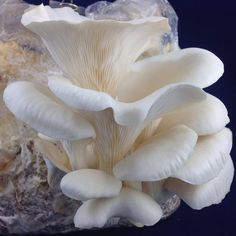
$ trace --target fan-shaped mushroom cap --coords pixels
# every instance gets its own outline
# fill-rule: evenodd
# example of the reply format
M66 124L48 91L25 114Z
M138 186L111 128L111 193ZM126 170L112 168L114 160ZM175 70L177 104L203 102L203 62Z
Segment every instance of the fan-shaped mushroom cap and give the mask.
M89 199L105 197L113 197L118 195L121 189L122 185L121 181L117 179L113 176L107 174L103 171L95 169L82 169L75 171L71 172L64 176L61 182L61 188L63 193L67 196L74 199L84 201Z
M141 224L144 225L149 226L153 225L158 222L161 218L163 214L161 209L159 205L150 197L146 194L142 192L128 188L122 188L121 192L117 197L96 199L90 200L84 203L78 210L74 218L75 226L80 228L87 229L97 227L103 227L110 218L114 216L124 217L132 222L139 225Z

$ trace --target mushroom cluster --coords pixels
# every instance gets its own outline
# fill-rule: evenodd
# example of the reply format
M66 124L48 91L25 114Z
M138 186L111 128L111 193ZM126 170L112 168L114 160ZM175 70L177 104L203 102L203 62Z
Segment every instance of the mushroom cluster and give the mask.
M74 218L75 226L81 228L103 227L112 216L124 217L136 226L153 225L159 221L163 214L160 204L176 194L193 209L199 209L214 204L220 203L228 192L233 178L234 169L230 154L232 143L232 132L225 127L229 120L224 104L215 97L202 90L216 82L224 72L223 64L216 56L207 50L196 48L181 49L165 54L143 58L142 55L153 46L151 42L153 37L160 37L170 30L167 19L162 17L152 17L127 21L103 20L93 20L80 15L67 7L56 9L41 5L24 12L22 19L23 25L40 36L53 58L63 71L63 76L48 76L48 87L32 82L20 81L9 84L4 93L4 101L11 112L18 118L36 130L40 136L36 143L47 157L48 162L66 173L61 181L61 190L66 196L83 202Z

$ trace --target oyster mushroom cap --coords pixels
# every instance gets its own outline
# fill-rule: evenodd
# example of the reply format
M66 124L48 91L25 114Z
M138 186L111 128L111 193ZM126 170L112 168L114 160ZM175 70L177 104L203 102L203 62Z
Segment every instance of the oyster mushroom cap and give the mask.
M135 62L132 66L128 76L129 79L124 83L121 84L118 95L119 96L126 100L137 100L169 84L181 82L184 83L188 83L201 88L209 86L217 81L222 75L224 71L224 66L221 60L214 54L204 49L198 48L187 48L185 49L177 50L163 55L163 54L145 58L145 59ZM134 84L135 86L135 90L133 90Z
M124 126L128 126L137 125L143 122L149 122L160 117L165 114L173 110L186 105L204 100L206 95L200 88L187 84L180 84L182 83L168 85L160 89L140 100L131 103L121 102L114 99L108 94L88 89L82 88L73 84L67 79L60 77L50 77L48 85L51 90L57 97L70 106L77 109L92 111L100 111L111 107L114 113L114 118L117 123Z
M55 139L76 140L88 138L95 137L95 133L94 129L90 123L86 120L81 117L76 113L69 109L64 106L54 98L50 91L46 88L40 85L34 84L30 82L25 82L24 81L11 83L4 91L4 96L3 94L4 101L9 110L19 119L23 121L39 132L45 135Z
M198 138L197 134L192 130L185 126L178 126L168 130L162 134L152 137L150 141L143 145L130 155L116 164L113 169L113 173L117 178L122 180L137 181L155 181L163 179L168 177L175 173L184 163L190 156L193 150Z
M153 36L160 35L170 30L167 18L161 17L151 17L143 19L138 19L129 21L101 20L96 21L71 12L71 16L67 17L72 10L67 8L54 9L41 5L25 13L22 17L22 24L29 29L40 36L54 59L63 71L66 76L76 84L83 87L106 92L115 95L118 83L124 77L120 74L125 74L130 65L149 47L149 41Z
M165 130L171 127L176 125L183 124L194 130L198 135L207 135L214 134L222 130L229 122L228 112L224 104L217 98L207 93L206 98L198 103L194 103L176 110L164 116L158 128L159 131Z
M199 137L198 141L191 156L183 165L173 176L174 177L182 180L191 184L198 185L205 183L215 178L220 172L224 167L226 163L230 157L229 154L231 150L232 146L232 133L227 127L221 131L213 135Z
M177 194L182 200L192 208L199 210L205 207L209 206L213 204L218 204L225 198L226 194L230 191L230 187L233 180L234 172L234 167L231 157L227 157L228 160L224 167L216 177L210 181L201 185L193 185L180 180L171 178L167 180L164 187L170 191Z
M63 9L59 8L52 8L49 6L45 6L42 4L38 5L40 6L29 7L29 9L27 9L22 17L21 22L24 25L28 25L32 23L32 19L34 23L35 22L54 21L62 20L64 18L65 21L65 18L68 22L75 23L79 23L83 21L89 19L79 14L69 7L63 7ZM63 18L62 17L62 12L63 14Z
M144 225L149 226L153 225L159 221L162 217L163 213L159 205L150 197L146 194L142 192L133 189L127 188L123 188L118 196L111 198L106 198L94 199L86 201L78 210L74 218L74 222L76 227L84 229L88 229L96 227L100 228L104 226L109 219L114 216L124 217L132 222L138 225Z
M107 197L113 197L118 195L121 189L122 185L121 181L117 179L113 176L107 174L103 171L95 169L82 169L80 170L74 171L67 174L62 178L60 186L63 193L67 196L73 199L84 201L95 198Z

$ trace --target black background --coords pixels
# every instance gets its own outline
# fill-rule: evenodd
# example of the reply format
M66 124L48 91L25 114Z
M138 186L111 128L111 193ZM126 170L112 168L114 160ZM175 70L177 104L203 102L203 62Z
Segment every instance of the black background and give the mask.
M199 47L207 49L216 54L225 63L225 72L222 78L215 84L206 90L218 97L224 102L228 109L231 122L228 126L236 133L236 48L236 0L169 0L179 16L179 39L181 48L194 47ZM176 213L169 218L161 221L156 225L152 227L136 228L105 229L97 231L83 231L69 235L124 235L148 235L175 236L179 235L184 236L192 236L196 235L209 236L236 236L236 184L234 180L231 188L231 192L227 195L225 199L221 204L212 206L199 211L193 210L183 203ZM73 2L75 2L82 6L86 6L91 4L96 1L90 0L78 0ZM29 2L39 4L43 2L46 4L48 0L26 0ZM232 148L232 157L236 167L236 148Z

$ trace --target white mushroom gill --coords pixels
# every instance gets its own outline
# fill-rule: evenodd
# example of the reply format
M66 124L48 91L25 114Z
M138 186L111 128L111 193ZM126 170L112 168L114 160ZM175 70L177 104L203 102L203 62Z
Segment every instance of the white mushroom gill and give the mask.
M92 20L79 15L69 8L52 9L41 5L26 12L22 18L22 24L40 36L51 54L64 73L63 77L48 77L48 88L28 82L11 83L4 91L4 101L12 113L40 133L36 143L48 159L48 162L66 173L61 182L61 190L69 197L83 202L74 219L76 227L84 228L103 227L111 217L124 217L136 226L145 225L154 225L163 215L160 204L175 193L194 209L198 209L220 202L230 190L234 170L230 154L232 143L231 131L225 127L229 121L227 110L220 100L202 90L216 82L224 72L223 63L213 54L205 50L197 48L184 49L161 55L140 59L140 55L148 49L153 36L160 36L170 29L166 18L155 17L122 22L111 20Z

